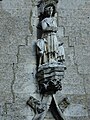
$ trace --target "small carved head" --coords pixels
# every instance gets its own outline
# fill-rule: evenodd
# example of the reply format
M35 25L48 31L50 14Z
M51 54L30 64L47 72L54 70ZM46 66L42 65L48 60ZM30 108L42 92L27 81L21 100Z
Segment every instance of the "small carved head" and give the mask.
M56 10L55 6L51 3L51 4L46 5L44 9L44 13L45 17L47 17L54 16L56 12Z

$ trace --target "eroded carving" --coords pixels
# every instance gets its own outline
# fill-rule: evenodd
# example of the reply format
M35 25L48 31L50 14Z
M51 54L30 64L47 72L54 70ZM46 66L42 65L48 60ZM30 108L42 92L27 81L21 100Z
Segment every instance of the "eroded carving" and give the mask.
M40 38L42 39L38 39L36 43L37 47L37 53L39 61L39 65L44 64L46 61L46 51L47 47L46 49L47 45L47 42L45 38Z
M57 63L50 63L52 64L48 63L50 64L45 64L39 67L37 74L37 78L39 85L40 93L43 94L55 94L58 90L62 90L61 80L64 78L64 72L66 68L64 65L56 62Z
M70 99L69 101L68 97L64 96L64 98L63 96L61 100L58 104L63 114L64 110L68 107L69 104L70 106Z
M65 119L63 115L61 110L60 110L55 98L55 97L53 94L52 96L50 95L47 96L46 94L45 97L44 95L41 101L40 101L31 96L27 102L28 105L32 108L33 108L33 109L35 113L35 117L34 115L33 120L44 120L45 116L46 118L46 113L47 113L49 109L53 115L53 117L57 120L65 120Z
M38 11L39 23L37 27L38 28L37 30L39 34L38 33L38 38L36 42L37 52L37 57L38 61L37 65L38 65L37 73L36 75L39 87L40 95L41 93L42 99L40 100L38 100L32 97L31 96L27 102L27 104L31 107L32 107L35 113L33 120L44 120L45 117L48 110L50 109L51 113L52 113L55 120L65 120L62 109L60 108L59 107L55 98L55 94L58 90L62 90L61 80L64 78L64 72L66 69L65 65L63 63L65 60L65 55L64 50L63 43L58 43L57 34L58 27L57 26L57 19L56 6L58 2L58 0L43 0L39 2L38 7Z
M55 10L56 12L55 7L53 4L48 4L50 5L46 5L44 9L44 17L45 17L41 22L42 29L43 33L42 31L42 37L46 39L47 41L47 50L46 48L47 61L45 62L51 62L56 60L57 59L58 49L58 42L56 34L57 30L57 25L55 15Z
M58 45L58 62L62 62L65 61L65 53L63 45L63 43L62 43Z

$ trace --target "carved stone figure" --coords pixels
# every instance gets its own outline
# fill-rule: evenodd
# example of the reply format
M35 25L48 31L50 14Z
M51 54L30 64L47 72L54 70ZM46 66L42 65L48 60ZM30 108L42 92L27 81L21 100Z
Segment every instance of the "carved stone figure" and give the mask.
M58 42L56 34L57 30L57 28L56 19L54 15L55 15L55 6L52 4L48 4L50 5L47 5L44 9L45 18L41 21L43 33L42 36L46 38L47 42L47 47L48 45L46 53L48 58L48 61L51 62L56 60L57 59L58 49Z
M36 43L37 47L37 53L39 61L39 65L40 65L46 61L46 54L45 56L46 52L46 48L47 44L46 46L47 42L45 38L40 38L42 39L38 39Z
M38 8L39 6L39 11L41 10L41 12L39 14L39 23L37 27L40 30L37 30L38 39L36 43L37 49L37 51L38 67L39 65L36 75L39 87L39 90L42 97L41 100L38 100L32 97L31 96L27 102L27 104L31 107L32 107L35 113L33 120L44 120L45 117L48 110L50 110L55 120L65 120L62 109L60 108L59 107L55 98L55 94L58 90L62 90L61 80L64 78L64 71L66 70L66 66L65 66L60 62L63 62L65 59L65 55L64 50L63 43L62 43L58 45L57 34L56 36L57 31L57 27L56 12L56 5L58 1L59 0L52 0L52 2L51 4L51 0L41 0L39 3ZM63 103L66 103L66 99L65 98ZM40 31L41 30L40 34L38 31ZM41 9L40 8L41 5Z
M62 62L65 61L65 53L63 45L63 43L62 43L58 45L58 62Z

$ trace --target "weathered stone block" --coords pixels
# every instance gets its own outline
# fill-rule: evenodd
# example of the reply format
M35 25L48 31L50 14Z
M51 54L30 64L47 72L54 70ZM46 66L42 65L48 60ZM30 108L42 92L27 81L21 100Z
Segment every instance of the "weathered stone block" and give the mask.
M15 102L18 104L22 104L20 103L25 104L26 102L30 97L30 96L34 96L33 97L38 99L39 101L40 97L39 90L38 92L36 91L35 93L31 92L33 93L26 92L28 93L15 93ZM27 107L28 107L28 106L27 105Z
M12 64L13 63L17 63L17 56L13 54L0 54L0 63L7 63Z
M79 75L77 69L75 65L71 65L73 66L68 66L66 72L65 70L65 75L63 80L62 83L73 84L83 85L83 77Z
M11 64L0 64L0 73L1 79L0 77L1 81L3 79L11 79L12 81L13 75L13 65Z
M33 78L35 78L36 70L36 65L35 64L25 63L17 63L19 64L15 64L14 67L14 71L16 74L17 75L28 74L32 74Z
M14 118L10 115L9 116L7 115L2 115L1 118L1 120L6 120L4 119L11 120Z
M70 116L75 117L76 116L78 117L83 116L81 117L86 116L88 117L88 115L87 108L84 106L80 104L72 104L68 106L64 112L65 117L66 116Z
M76 40L74 38L78 37L81 38L80 34L81 35L80 27L79 29L78 25L79 26L78 24L74 26L65 26L65 36L69 36L69 40L70 38L69 43L72 42L72 46L74 46L74 44L77 44ZM81 44L81 39L79 41ZM72 39L73 37L73 41Z
M89 53L90 49L89 46L77 46L79 47L75 47L75 62L78 66L78 72L81 74L89 74L90 72L90 66L88 61L90 61L90 51Z
M88 115L90 119L90 94L87 94L87 103L86 103L87 105Z
M84 33L84 35L82 30L81 34L82 33L80 36L76 36L75 39L75 43L74 41L75 45L84 45L88 46L90 43L89 39L90 35L86 35L89 33L86 31L88 33ZM85 27L86 26L82 27L85 28ZM86 29L87 29L87 28L86 27Z
M67 26L67 17L63 17L60 15L59 17L59 14L57 20L58 18L58 26L65 26L63 27ZM64 32L65 32L65 31L64 30Z
M29 55L23 54L25 55L18 55L18 63L25 63L36 64L36 59L35 61L36 57L37 56L33 56L28 54Z
M64 95L66 94L61 94L61 91L59 94L59 91L56 95L57 102L59 106L59 107L64 109L64 111L68 109L66 108L70 106L69 105L75 104L76 106L79 105L85 106L83 107L87 110L86 100L87 102L86 97L85 95L81 95L77 94L76 95L74 94L72 95L68 94ZM65 97L67 100L67 102L63 102L65 103L63 105L61 101L64 100ZM78 111L79 116L81 113L79 115L79 113ZM68 114L67 116L69 116ZM69 103L69 104L68 105L68 103ZM66 107L65 108L65 106L66 106ZM72 110L72 112L73 112L73 111ZM72 114L72 113L71 112L71 114Z
M68 47L66 48L65 49L65 56L66 64L67 68L71 66L74 66L74 48L72 47Z
M36 86L35 83L31 83L30 81L25 81L25 79L23 78L23 76L19 77L18 79L22 80L22 81L19 81L17 80L14 82L13 88L15 93L29 93L32 94L36 92ZM26 78L27 79L27 78ZM30 80L30 79L29 80ZM19 84L18 83L19 83ZM18 85L17 84L18 84Z
M3 111L3 104L0 103L0 119L2 117Z
M15 73L15 80L13 86L13 90L14 88L15 93L34 93L36 89L36 84L35 86L36 81L35 76L35 72L36 66L34 65L22 63L23 64L17 64L14 69ZM31 90L32 88L32 92Z
M1 94L0 92L0 103L2 104L6 102L12 102L13 101L13 97L11 92L10 91L10 90L5 91L1 90L0 89Z
M1 120L21 120L19 119L26 120L32 120L33 116L29 116L21 115L13 115L15 116L11 115L3 115L5 116L1 116Z
M32 83L28 84L30 83L28 82L21 83L23 82L19 83L19 85L17 85L17 82L15 82L14 87L14 92L17 93L28 93L33 94L36 90L36 85ZM32 88L32 92L31 90Z
M70 103L75 104L80 104L86 107L87 106L86 103L87 100L85 95L81 95L77 94L78 95L68 95L68 97L70 101Z
M18 51L18 48L16 44L14 43L9 44L5 43L4 44L0 46L0 53L3 54L12 54L16 55Z
M76 94L85 95L85 93L84 86L79 84L80 85L76 84L75 85L73 84L62 84L62 88L63 88L61 92L63 94Z
M32 120L33 118L33 116L20 115L16 116L14 116L13 120L21 120L19 119L26 120L30 120L31 119Z
M88 76L84 77L84 84L87 95L89 95L90 93L90 84L89 86L90 82L90 75L86 75Z
M13 18L11 15L11 14L6 11L2 10L1 13L2 17L1 15L1 21L4 21L2 22L1 23L1 40L3 40L2 42L5 46L5 42L7 46L7 42L11 47L12 43L17 46L20 45L25 45L26 43L27 34L28 35L30 35L29 26L29 13L28 9L23 9L23 11L21 11L19 15L18 14L16 18ZM11 9L9 10L10 12L14 10ZM14 15L13 12L12 14Z
M21 104L23 103L16 104L18 103L6 103L7 111L7 115L20 116L18 115L25 116L32 116L33 114L33 113L30 108L31 107L26 106L26 103Z
M79 74L83 74L87 75L90 74L90 69L89 65L90 67L89 63L87 64L85 64L81 65L83 64L78 65L78 70Z
M76 116L73 117L69 116L71 117L67 116L66 115L66 120L89 120L89 117L85 116L81 116L77 117L78 116L74 117Z
M13 76L13 65L11 64L0 64L0 90L1 92L0 97L0 101L1 103L7 101L12 101L12 96L11 89L11 85L14 77Z
M76 0L69 1L71 0L66 0L64 1L60 1L60 2L59 6L60 4L59 8L62 7L60 8L69 9L79 9L77 8L81 5L84 5L85 3L85 1L79 0L74 1Z
M33 51L33 48L32 45L29 46L19 46L19 53L20 55L35 55L35 50ZM35 48L34 49L35 49Z

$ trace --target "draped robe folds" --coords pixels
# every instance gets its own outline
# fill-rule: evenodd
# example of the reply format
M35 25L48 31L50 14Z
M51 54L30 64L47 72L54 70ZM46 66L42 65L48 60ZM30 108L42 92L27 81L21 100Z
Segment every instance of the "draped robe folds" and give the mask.
M38 39L36 43L37 47L37 53L39 56L39 65L43 64L42 63L42 59L44 64L45 61L46 63L46 55L45 54L46 50L46 46L47 42L45 38L41 38L43 39Z
M46 38L48 47L47 46L47 51L46 52L50 54L55 53L57 56L58 50L58 42L56 34L56 31L53 30L53 28L57 28L57 26L56 21L54 17L51 17L43 19L41 23L42 23L42 27L43 31L44 31L42 36L45 38ZM49 30L49 28L50 28L50 29Z

